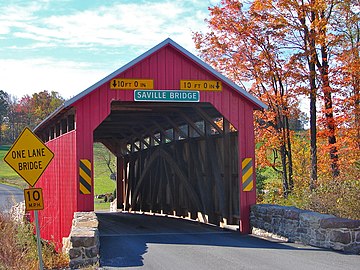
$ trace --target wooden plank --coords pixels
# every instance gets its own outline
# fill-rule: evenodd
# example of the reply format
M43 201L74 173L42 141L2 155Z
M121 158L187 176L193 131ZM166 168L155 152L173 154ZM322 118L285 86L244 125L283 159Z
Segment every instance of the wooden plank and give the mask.
M224 186L222 182L221 171L219 164L219 163L216 157L218 156L216 150L216 146L214 140L210 138L206 140L208 157L209 157L210 165L217 192L216 194L220 197L218 199L220 211L223 216L225 215L224 200L225 202Z
M223 125L223 153L224 175L224 191L225 197L224 202L225 212L226 210L225 216L230 225L232 221L232 195L231 188L232 190L231 179L231 175L232 170L231 165L231 158L232 158L230 146L230 124L228 120L224 118Z

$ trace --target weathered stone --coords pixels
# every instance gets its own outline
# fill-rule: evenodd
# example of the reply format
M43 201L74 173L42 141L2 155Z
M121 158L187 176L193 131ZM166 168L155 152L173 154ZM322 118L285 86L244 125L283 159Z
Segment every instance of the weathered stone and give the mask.
M83 220L78 222L75 226L80 227L97 228L98 226L98 221L96 220L92 219L90 220Z
M325 233L326 233L325 231L317 230L315 232L315 240L320 241L325 241L326 238Z
M272 216L270 215L266 215L267 216L264 216L263 220L265 221L263 222L271 223L272 221Z
M360 220L355 220L340 218L336 218L336 217L334 218L330 218L321 220L320 226L322 227L320 228L360 228Z
M90 247L96 245L94 237L82 236L71 236L71 240L73 247Z
M335 217L332 215L328 215L315 212L304 212L306 213L301 213L299 216L300 221L305 225L307 226L308 225L313 227L316 228L320 227L320 224L321 220Z
M82 253L80 249L78 248L71 248L68 253L69 255L70 260L79 258L80 256L81 258Z
M300 234L307 234L308 233L308 229L303 227L299 227L299 229L298 227L296 231Z
M332 230L330 233L330 238L328 239L332 242L338 242L344 244L349 244L351 241L351 237L350 232L344 232L336 230Z
M77 212L79 213L74 213L74 217L70 234L68 240L63 238L64 247L67 246L65 249L69 255L70 259L70 268L77 268L81 266L88 266L93 265L98 263L99 259L99 243L98 222L95 213L91 212Z
M251 206L251 223L253 227L259 228L261 235L265 235L273 237L279 235L288 239L288 241L295 241L320 247L331 248L336 250L345 251L358 254L360 247L360 228L358 225L360 221L355 221L337 218L331 215L327 215L309 211L301 210L294 207L288 207L272 205ZM259 234L259 231L254 230L252 233Z
M355 239L356 242L359 243L360 243L360 232L356 232Z
M284 208L282 207L273 207L273 208L272 212L273 216L280 216L280 217L284 215Z
M346 252L354 254L356 254L360 255L360 244L357 244L353 243L355 244L349 244L351 245L344 246L343 250Z
M98 226L98 221L95 213L91 212L76 212L75 214L74 212L74 217L72 225L75 227L88 227L97 228Z
M300 214L305 213L311 212L310 211L302 210L295 207L288 207L284 212L284 218L287 219L295 220L299 220L299 218Z
M99 248L96 246L92 246L94 247L86 248L85 250L85 254L87 258L90 258L97 257L99 253Z

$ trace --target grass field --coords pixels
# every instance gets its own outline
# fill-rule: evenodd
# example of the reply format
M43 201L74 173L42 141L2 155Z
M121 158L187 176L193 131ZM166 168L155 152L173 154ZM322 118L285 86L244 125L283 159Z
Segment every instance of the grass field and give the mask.
M0 183L4 183L9 185L16 186L21 188L25 188L28 186L27 184L13 169L3 160L4 158L11 146L5 146L1 145L0 148Z
M116 159L109 151L106 147L99 143L94 143L94 179L95 183L94 191L95 195L103 194L108 193L113 193L116 187L116 182L110 179L110 175L111 173L109 169L106 164L106 160L110 159L111 165L112 170L116 171Z
M116 187L116 182L110 179L110 175L111 173L106 164L106 160L111 160L112 168L115 172L116 168L116 159L102 144L96 143L94 145L94 191L95 195L113 193ZM0 183L16 186L22 189L28 188L28 184L6 163L3 159L9 150L11 146L0 146ZM95 206L96 210L105 209L109 209L109 203L102 200L95 199Z
M113 193L116 187L116 182L110 179L110 173L111 175L110 169L106 166L106 161L110 160L111 167L115 172L116 168L116 159L109 151L106 147L99 143L95 143L94 146L94 191L95 195ZM95 199L94 204L95 210L108 210L110 206L110 202L104 202L104 199Z

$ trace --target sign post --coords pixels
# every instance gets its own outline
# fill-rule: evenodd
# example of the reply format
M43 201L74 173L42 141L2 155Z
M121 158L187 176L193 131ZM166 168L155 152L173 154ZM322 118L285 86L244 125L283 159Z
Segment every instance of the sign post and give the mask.
M19 136L4 158L4 161L12 168L32 187L34 186L54 156L53 152L33 133L30 129L26 127ZM37 247L39 259L39 268L43 270L43 265L41 245L40 231L38 217L38 210L42 210L44 207L42 193L42 188L31 188L24 190L24 196L26 209L27 211L34 210L34 214L37 239Z

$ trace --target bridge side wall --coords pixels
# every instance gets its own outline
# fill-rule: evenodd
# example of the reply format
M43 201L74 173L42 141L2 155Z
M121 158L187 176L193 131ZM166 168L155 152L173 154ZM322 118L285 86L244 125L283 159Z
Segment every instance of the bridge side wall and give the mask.
M328 215L310 211L303 210L293 207L263 204L252 205L251 210L251 217L250 215L252 230L253 234L258 234L266 236L272 236L279 237L290 242L300 242L309 245L325 248L330 248L339 251L344 251L349 253L360 254L360 220L355 220L339 218L332 215Z
M55 153L54 158L35 186L43 189L44 210L38 211L39 217L39 221L41 225L41 237L45 239L54 241L59 249L63 235L69 235L73 213L77 210L76 200L78 195L75 178L77 178L76 155L76 132L75 129L59 137L47 142L47 146Z

